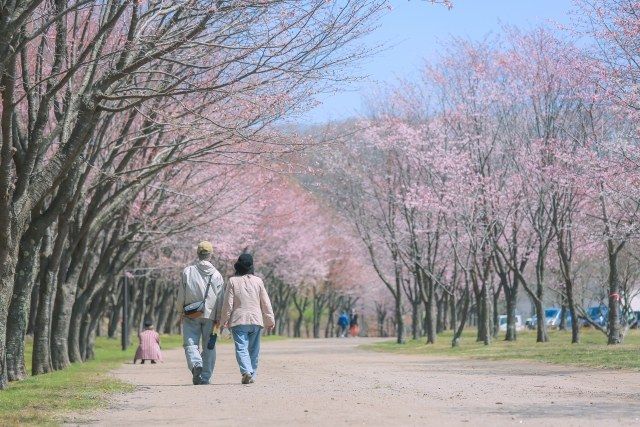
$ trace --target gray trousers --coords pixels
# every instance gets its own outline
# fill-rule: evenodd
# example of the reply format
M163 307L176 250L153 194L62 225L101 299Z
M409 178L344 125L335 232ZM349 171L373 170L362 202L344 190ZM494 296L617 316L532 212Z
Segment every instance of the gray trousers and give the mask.
M202 380L206 383L210 382L214 368L216 359L216 349L211 350L207 349L207 342L212 331L213 325L213 320L200 317L197 319L183 318L183 345L186 357L188 369L191 371L193 367L202 366ZM202 349L198 349L200 344Z

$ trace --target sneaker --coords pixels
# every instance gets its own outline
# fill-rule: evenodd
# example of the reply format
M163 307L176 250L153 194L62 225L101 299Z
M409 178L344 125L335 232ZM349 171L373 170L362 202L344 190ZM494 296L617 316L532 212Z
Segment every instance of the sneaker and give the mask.
M241 383L244 384L249 384L254 382L253 379L252 374L247 372L247 373L242 374L242 378Z
M202 367L200 366L195 366L192 370L192 379L193 385L200 385L202 382L201 374L202 372Z

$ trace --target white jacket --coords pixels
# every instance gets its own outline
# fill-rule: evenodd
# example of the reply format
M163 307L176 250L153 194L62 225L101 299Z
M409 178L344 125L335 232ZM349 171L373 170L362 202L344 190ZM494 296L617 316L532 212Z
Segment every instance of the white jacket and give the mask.
M183 270L182 278L182 282L179 288L176 308L181 314L184 306L196 302L203 300L209 278L211 278L211 284L205 305L203 317L208 319L219 320L219 316L220 308L215 305L222 305L223 278L216 268L208 261L197 261Z

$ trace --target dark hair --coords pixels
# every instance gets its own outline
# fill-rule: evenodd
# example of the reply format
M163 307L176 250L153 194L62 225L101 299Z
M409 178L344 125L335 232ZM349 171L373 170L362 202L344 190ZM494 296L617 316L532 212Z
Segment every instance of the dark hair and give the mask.
M244 253L240 255L237 261L234 265L235 273L236 275L240 276L248 274L254 274L253 258L249 253Z
M143 324L145 328L149 328L149 327L153 326L153 321L149 319L146 319Z

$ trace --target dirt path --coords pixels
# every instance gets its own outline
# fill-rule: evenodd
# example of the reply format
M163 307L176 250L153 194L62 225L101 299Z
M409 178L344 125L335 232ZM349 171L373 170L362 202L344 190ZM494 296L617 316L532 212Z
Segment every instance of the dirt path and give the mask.
M231 345L221 345L218 350L218 359L212 386L191 386L181 349L165 352L166 363L155 365L124 365L113 374L139 386L136 392L116 397L109 409L69 420L70 424L129 425L238 425L252 423L259 425L435 425L550 425L564 427L572 425L640 425L640 373L594 370L524 362L498 362L373 353L357 349L357 345L371 340L361 339L293 340L264 343L258 383L242 386Z

